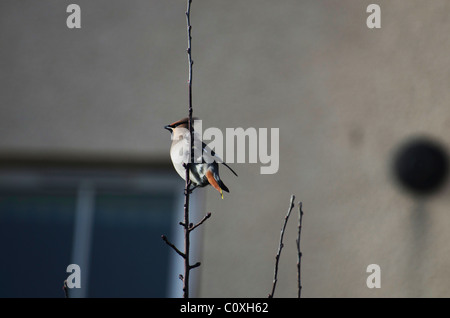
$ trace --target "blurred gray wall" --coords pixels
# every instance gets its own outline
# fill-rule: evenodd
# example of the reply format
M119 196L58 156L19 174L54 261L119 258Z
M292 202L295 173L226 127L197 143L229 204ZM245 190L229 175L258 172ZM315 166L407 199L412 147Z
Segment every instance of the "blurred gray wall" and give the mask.
M207 193L206 209L214 214L205 224L199 297L266 297L271 288L274 262L281 227L292 193L303 203L304 211L302 238L302 280L304 297L450 297L450 203L448 186L440 194L420 201L397 187L390 173L391 156L403 141L417 134L426 134L449 146L450 114L450 35L449 2L445 0L356 1L352 0L288 1L247 0L243 1L194 0L192 6L194 76L193 89L194 115L203 118L203 127L280 128L280 169L275 175L260 175L260 164L233 164L239 179L223 169L222 178L232 192L223 199L211 188L199 190ZM99 158L118 158L124 161L168 162L169 134L161 127L187 115L187 73L185 1L114 0L74 1L81 6L81 29L71 30L66 27L68 1L51 0L33 1L1 0L0 8L0 158L73 158L87 161ZM287 227L275 297L296 297L296 213L295 209ZM381 5L381 29L368 30L366 8L371 2ZM381 268L381 289L369 289L366 285L368 264L378 264Z

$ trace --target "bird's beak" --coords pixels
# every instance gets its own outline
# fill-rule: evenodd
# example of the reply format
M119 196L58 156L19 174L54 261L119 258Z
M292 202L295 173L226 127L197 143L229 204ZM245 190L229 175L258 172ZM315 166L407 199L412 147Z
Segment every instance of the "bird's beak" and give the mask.
M166 125L166 126L163 127L171 132L172 131L172 127L170 125Z

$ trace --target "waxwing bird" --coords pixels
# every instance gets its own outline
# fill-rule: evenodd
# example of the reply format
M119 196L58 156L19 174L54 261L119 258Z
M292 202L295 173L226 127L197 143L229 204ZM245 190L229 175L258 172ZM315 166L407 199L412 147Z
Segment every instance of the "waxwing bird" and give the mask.
M189 177L194 187L191 191L198 187L204 187L209 184L215 188L221 195L223 200L223 191L230 192L219 176L219 167L218 163L221 163L231 170L233 174L237 176L236 172L218 157L205 143L201 141L201 137L198 132L193 131L194 139L193 145L194 159L194 163L190 164L190 168ZM190 149L190 138L188 118L184 118L180 120L164 127L171 132L171 136L172 142L170 150L170 154L173 165L178 174L186 181L186 172L185 163L191 162ZM192 123L198 118L193 118Z

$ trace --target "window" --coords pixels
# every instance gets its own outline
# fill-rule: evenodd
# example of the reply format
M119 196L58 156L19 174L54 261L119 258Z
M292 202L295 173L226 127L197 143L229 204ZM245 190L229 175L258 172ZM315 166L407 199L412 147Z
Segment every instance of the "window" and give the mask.
M178 223L183 217L183 181L172 171L155 171L80 169L22 169L0 171L0 297L64 297L63 282L70 274L65 272L68 264L78 264L81 269L81 289L70 289L70 297L181 297L182 287L178 275L183 272L183 261L161 239L162 233L178 246L183 248L183 232ZM195 190L191 206L192 219L198 218L202 192ZM192 253L198 256L199 234L192 237ZM193 270L192 290L195 294L196 275Z

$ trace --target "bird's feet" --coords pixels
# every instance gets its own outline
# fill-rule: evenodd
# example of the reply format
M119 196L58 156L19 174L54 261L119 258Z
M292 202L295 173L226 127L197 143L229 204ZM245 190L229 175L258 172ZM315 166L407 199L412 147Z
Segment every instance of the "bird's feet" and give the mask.
M185 195L188 194L189 194L189 195L193 193L193 191L199 186L197 185L193 186L192 188L186 189L184 191Z

